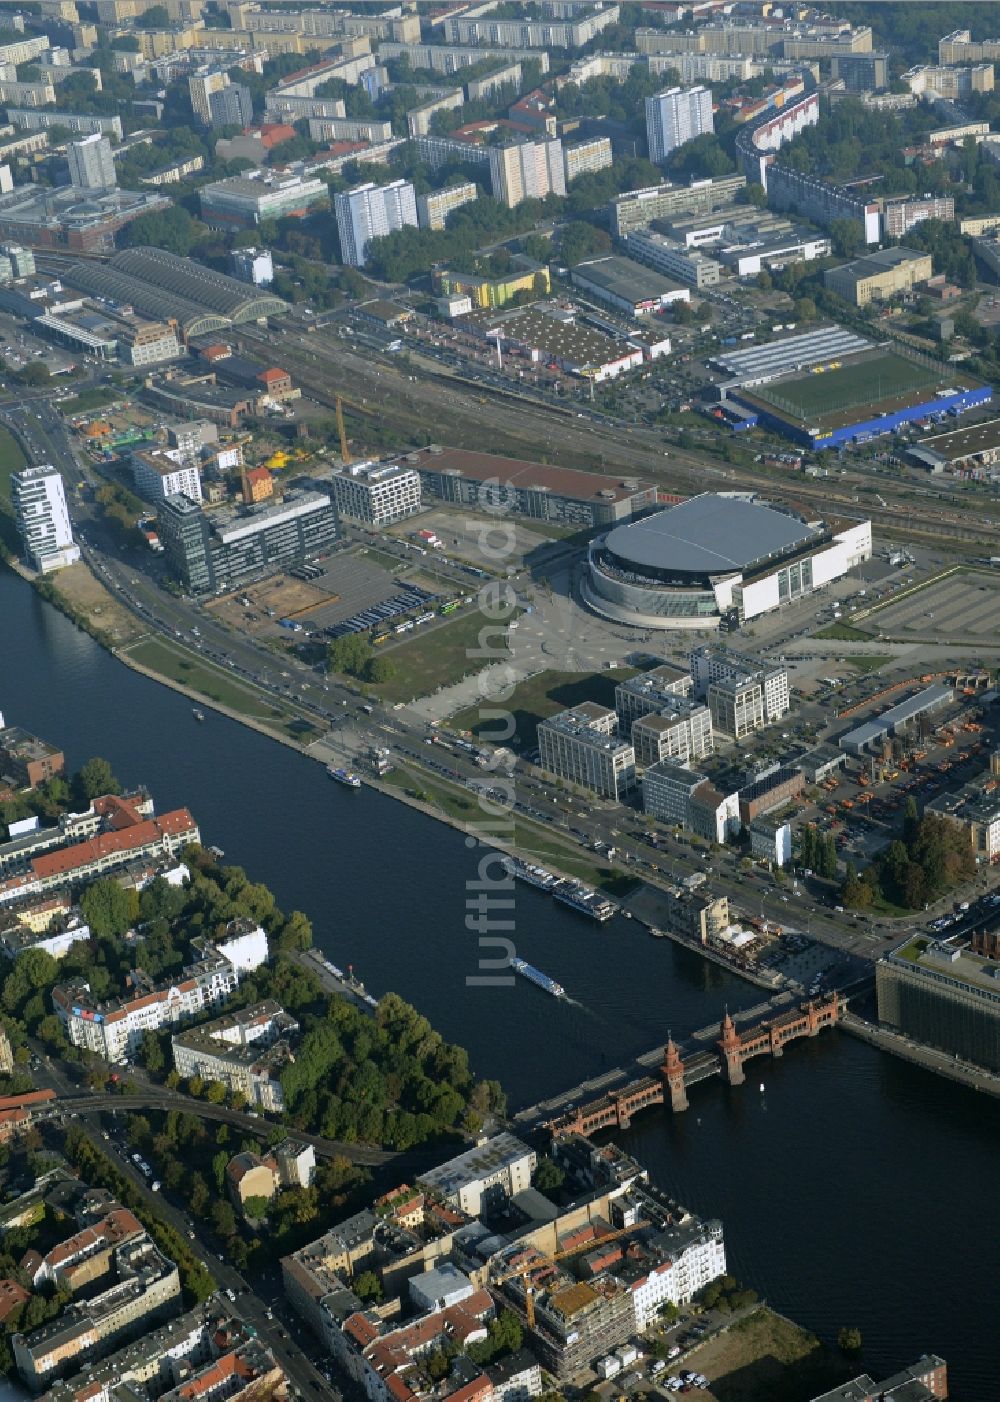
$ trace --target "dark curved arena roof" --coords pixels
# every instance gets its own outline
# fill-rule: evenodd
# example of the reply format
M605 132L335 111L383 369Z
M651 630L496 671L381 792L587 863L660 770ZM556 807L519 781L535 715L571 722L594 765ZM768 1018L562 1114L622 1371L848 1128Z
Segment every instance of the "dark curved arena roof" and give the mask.
M235 324L271 314L279 314L288 311L287 304L280 298L215 270L160 249L145 247L123 250L112 257L108 267L185 298L228 319Z
M703 577L747 571L770 560L781 558L804 548L822 537L822 531L805 523L801 518L762 502L706 493L634 522L614 528L605 539L605 550L624 566L639 572Z

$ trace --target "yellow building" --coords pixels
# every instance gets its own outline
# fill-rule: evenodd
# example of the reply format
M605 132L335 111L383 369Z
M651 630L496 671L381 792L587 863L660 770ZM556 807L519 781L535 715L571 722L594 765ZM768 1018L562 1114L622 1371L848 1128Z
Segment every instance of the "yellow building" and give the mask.
M447 270L434 270L435 291L440 295L468 295L472 300L474 306L483 309L494 309L509 304L518 294L526 292L540 296L547 295L551 290L551 281L548 267L540 266L534 270L512 273L505 277L491 278Z
M873 300L885 300L899 293L911 290L917 284L933 276L931 255L899 247L880 250L824 272L825 286L857 307L865 306Z

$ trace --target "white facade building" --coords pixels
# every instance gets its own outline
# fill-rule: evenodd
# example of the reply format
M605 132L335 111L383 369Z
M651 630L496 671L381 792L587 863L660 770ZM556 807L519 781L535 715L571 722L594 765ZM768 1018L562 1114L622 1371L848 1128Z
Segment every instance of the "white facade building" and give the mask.
M673 150L701 134L714 132L711 91L700 85L689 89L676 87L646 99L645 107L649 158L654 164L664 162Z
M241 281L257 286L269 286L273 283L274 275L272 254L269 250L258 248L244 248L233 250L232 255L233 275Z
M526 199L542 199L551 194L565 196L566 190L565 161L561 139L552 137L523 141L507 146L489 148L489 160L493 197L511 209Z
M635 785L635 752L632 745L617 735L618 721L616 713L590 702L584 703L547 718L538 725L537 734L541 768L557 777L590 790L599 796L620 800Z
M343 262L356 267L364 266L371 240L407 226L418 226L415 191L411 182L398 180L384 186L377 186L371 182L333 197Z
M26 561L40 573L47 573L80 560L80 549L74 542L62 477L53 465L26 468L11 475L11 496L15 519L24 547Z
M94 133L70 144L68 150L68 159L71 185L82 189L95 190L114 188L117 184L117 176L111 144L107 137L99 133Z
M194 501L202 501L202 489L200 473L196 464L183 456L176 450L158 450L134 452L130 458L136 490L145 500L158 503L173 495L184 494Z
M513 1196L530 1186L537 1159L536 1152L510 1134L502 1133L417 1177L416 1185L438 1193L462 1211L474 1217L481 1213L485 1207Z
M341 469L332 477L332 495L340 517L347 517L375 527L386 526L416 513L421 507L421 478L415 470L398 464L358 463Z
M776 866L783 867L791 863L792 857L792 831L789 822L777 822L763 817L752 821L749 828L751 844L751 855L755 858L765 860Z
M675 1229L669 1234L678 1237L676 1244L666 1243L669 1257L643 1277L630 1282L637 1333L642 1333L657 1321L659 1309L665 1304L683 1305L689 1303L705 1286L726 1273L726 1259L722 1224L716 1220Z

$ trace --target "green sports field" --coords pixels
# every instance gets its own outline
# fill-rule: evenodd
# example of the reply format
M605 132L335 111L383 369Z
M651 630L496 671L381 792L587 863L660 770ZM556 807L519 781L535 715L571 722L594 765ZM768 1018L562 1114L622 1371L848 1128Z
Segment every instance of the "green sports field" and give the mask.
M844 364L841 368L817 374L807 372L795 378L753 387L753 395L795 421L810 423L823 423L833 416L868 406L877 406L944 383L945 368L932 368L889 350Z

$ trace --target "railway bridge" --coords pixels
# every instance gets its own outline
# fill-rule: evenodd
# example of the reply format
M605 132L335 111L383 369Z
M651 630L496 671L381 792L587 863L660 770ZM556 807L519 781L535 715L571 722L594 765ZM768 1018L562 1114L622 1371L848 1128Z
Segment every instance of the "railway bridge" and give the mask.
M739 1031L727 1010L712 1050L703 1046L680 1046L670 1037L664 1049L663 1059L656 1073L632 1080L544 1122L544 1126L555 1138L575 1133L588 1135L605 1128L627 1128L636 1113L654 1105L668 1104L676 1114L688 1108L688 1089L701 1081L720 1074L730 1086L745 1082L744 1063L759 1055L783 1056L785 1045L800 1038L816 1036L823 1028L835 1025L846 1011L846 1000L835 990L825 1001L810 1000Z

